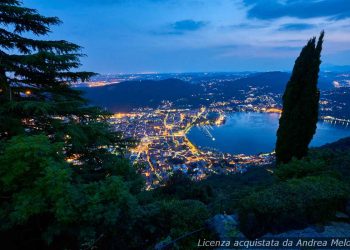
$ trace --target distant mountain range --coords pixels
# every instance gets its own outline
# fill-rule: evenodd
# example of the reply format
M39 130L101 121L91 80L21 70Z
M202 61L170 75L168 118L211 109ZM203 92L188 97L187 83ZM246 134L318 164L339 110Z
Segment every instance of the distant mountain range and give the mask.
M249 86L260 88L264 87L268 91L274 93L283 93L285 89L286 85L290 78L291 73L285 72L275 71L273 72L253 73L245 77L232 81L232 83L229 87L226 83L224 86L226 91L230 91L235 90L244 89ZM322 90L328 90L333 88L332 82L334 76L328 76L321 74L318 83L318 87Z
M290 73L282 72L266 72L264 73L253 73L239 77L235 76L232 80L225 77L221 78L217 76L196 82L185 81L177 79L153 80L147 80L127 81L102 87L84 88L80 88L85 93L85 97L90 100L94 104L104 107L114 112L121 111L128 111L134 108L145 107L158 107L164 101L175 102L177 106L191 106L195 107L204 104L208 104L208 100L207 95L211 98L219 97L223 100L235 97L243 91L248 91L251 87L262 89L267 93L283 93L286 85L290 77ZM319 81L319 88L322 90L328 90L333 88L332 82L335 76L333 75L321 74Z
M321 70L325 71L338 72L350 72L350 65L340 65L324 64L326 65L321 65Z

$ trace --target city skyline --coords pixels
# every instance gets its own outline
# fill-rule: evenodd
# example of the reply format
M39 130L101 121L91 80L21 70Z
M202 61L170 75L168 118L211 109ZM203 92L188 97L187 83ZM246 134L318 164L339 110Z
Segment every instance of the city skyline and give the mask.
M349 18L350 14L350 2L343 0L330 1L326 0L318 1L287 0L283 1L221 0L208 1L200 0L177 1L169 0L149 0L133 1L129 0L77 1L58 0L39 2L35 0L23 0L30 7L39 9L44 15L61 17L63 24L53 28L53 32L47 39L62 39L70 40L84 47L83 53L87 55L82 61L84 65L83 69L103 73L167 72L246 71L290 70L301 48L310 37L317 36L322 29L326 31L323 59L324 65L348 65L350 36Z

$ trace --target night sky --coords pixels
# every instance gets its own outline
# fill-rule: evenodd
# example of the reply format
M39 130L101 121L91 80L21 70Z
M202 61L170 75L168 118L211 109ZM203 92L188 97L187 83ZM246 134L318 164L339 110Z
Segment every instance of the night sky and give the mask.
M83 52L88 56L82 59L84 70L90 70L101 73L154 72L249 71L291 70L295 59L303 46L310 37L318 35L323 28L326 32L323 55L323 65L350 65L350 0L203 0L44 0L23 0L25 6L38 9L42 15L57 16L63 21L62 25L53 28L53 33L45 39L63 39L74 42L84 47Z

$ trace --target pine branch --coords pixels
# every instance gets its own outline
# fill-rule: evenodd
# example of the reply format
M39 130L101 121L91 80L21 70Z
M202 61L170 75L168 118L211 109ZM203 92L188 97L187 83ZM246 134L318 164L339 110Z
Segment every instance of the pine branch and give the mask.
M55 52L59 54L77 52L82 48L75 44L62 40L58 41L54 41L36 40L23 37L17 34L12 33L4 29L0 28L0 45L6 49L12 49L17 48L21 53L28 54L37 51L51 52Z
M56 25L62 22L56 17L45 17L38 14L36 10L15 5L1 4L0 5L0 23L7 25L14 25L14 32L17 33L28 32L28 31L32 32L36 35L44 35L50 32L49 25Z

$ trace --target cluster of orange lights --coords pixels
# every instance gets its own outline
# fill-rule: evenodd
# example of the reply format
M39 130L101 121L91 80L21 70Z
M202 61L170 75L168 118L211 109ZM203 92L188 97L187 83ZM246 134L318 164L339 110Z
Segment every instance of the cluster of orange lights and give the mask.
M24 94L28 96L32 94L33 93L29 90L27 90L23 93L26 93ZM3 91L3 89L0 89L0 93L4 92Z
M121 119L119 118L130 117L134 117L138 116L138 114L130 113L116 113L112 115L112 118Z
M31 95L32 94L31 89L30 91L29 89L25 91L24 94L27 95ZM1 94L4 90L0 88L0 92Z
M270 108L265 111L268 113L282 113L282 110L280 109L274 108Z

